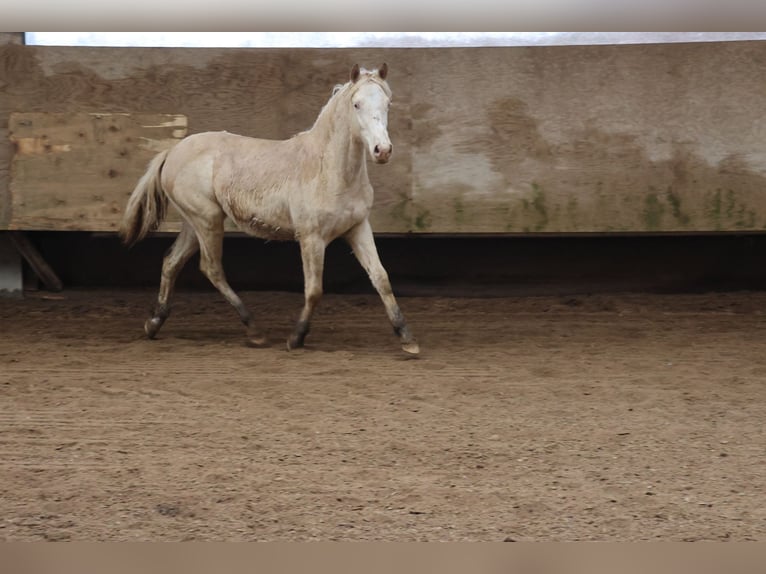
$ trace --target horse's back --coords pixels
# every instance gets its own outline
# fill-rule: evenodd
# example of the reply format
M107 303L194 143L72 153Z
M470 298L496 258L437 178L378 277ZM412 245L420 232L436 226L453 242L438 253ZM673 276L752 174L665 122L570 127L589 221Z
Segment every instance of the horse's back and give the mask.
M200 155L220 153L222 149L230 147L240 141L250 138L224 131L210 131L192 134L186 137L178 143L172 149L167 159L182 163Z
M224 131L209 131L189 135L174 146L168 154L163 167L163 187L171 193L176 184L181 182L185 185L201 184L207 187L211 185L215 166L221 156L230 153L226 150L235 149L249 138Z

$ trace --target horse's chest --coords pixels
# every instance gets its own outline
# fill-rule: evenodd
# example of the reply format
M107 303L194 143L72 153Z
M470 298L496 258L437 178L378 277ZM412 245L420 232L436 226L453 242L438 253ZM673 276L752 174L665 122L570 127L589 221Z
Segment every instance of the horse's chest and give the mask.
M318 224L326 230L326 234L334 237L344 233L365 219L369 214L370 209L367 203L352 197L345 197L341 196L331 205L317 213L316 219Z

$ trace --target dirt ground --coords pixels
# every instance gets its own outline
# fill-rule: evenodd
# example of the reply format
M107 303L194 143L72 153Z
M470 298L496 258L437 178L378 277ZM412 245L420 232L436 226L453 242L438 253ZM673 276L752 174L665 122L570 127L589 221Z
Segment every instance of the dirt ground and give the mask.
M370 295L325 295L304 350L287 352L283 346L302 301L301 294L245 292L242 296L274 339L271 349L249 349L233 309L215 292L179 293L172 315L155 342L144 339L141 327L154 297L154 291L67 291L60 295L30 292L24 300L0 300L0 540L273 540L507 541L766 540L766 293L743 292L696 295L610 295L469 299L399 298L424 352L419 359L407 359L399 350L378 298Z

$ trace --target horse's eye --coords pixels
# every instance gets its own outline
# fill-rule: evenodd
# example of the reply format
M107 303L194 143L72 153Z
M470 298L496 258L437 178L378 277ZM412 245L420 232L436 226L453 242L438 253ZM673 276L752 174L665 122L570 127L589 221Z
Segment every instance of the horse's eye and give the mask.
M357 102L354 103L354 108L358 110L359 108L360 110L360 104Z

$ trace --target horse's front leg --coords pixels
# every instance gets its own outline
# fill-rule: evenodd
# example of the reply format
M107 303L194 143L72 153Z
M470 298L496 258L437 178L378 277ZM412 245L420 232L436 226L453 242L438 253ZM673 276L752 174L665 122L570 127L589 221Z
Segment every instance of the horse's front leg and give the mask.
M308 236L300 239L300 245L304 279L305 304L293 332L287 340L287 350L303 347L305 338L309 331L311 318L323 292L323 273L326 242L318 236Z
M366 219L350 230L345 237L358 260L367 273L374 287L382 299L389 319L395 332L399 338L404 351L411 355L419 355L419 346L414 336L410 330L394 296L387 273L381 262L375 244L370 222Z

